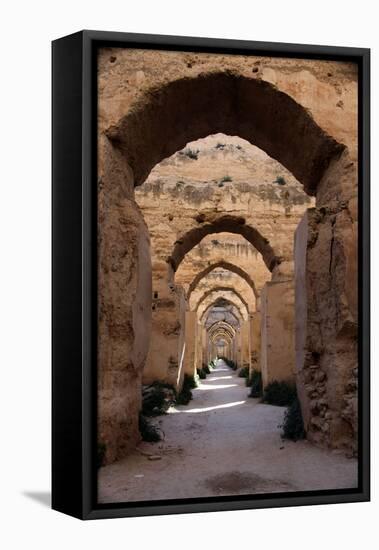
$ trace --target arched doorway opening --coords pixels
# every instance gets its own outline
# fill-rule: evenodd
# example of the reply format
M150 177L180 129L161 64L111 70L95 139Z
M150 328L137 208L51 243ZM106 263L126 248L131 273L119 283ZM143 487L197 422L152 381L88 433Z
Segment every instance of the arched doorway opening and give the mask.
M304 186L305 191L317 198L317 213L309 215L298 236L297 244L298 266L304 265L308 284L298 290L307 297L299 305L299 370L299 380L304 388L308 370L317 358L317 365L321 370L341 372L340 359L336 359L335 342L350 350L344 358L351 371L355 356L354 341L356 330L354 274L348 267L356 254L355 229L352 225L356 192L356 168L345 147L321 128L304 107L287 94L266 81L236 73L215 71L209 74L170 80L142 94L118 120L106 128L99 141L100 174L99 210L99 434L107 446L107 460L111 461L125 454L138 437L137 421L140 402L141 373L146 359L151 319L151 274L148 232L134 198L134 186L143 183L153 166L192 140L218 132L240 136L264 150L291 171ZM191 246L213 232L232 231L239 225L241 234L250 239L261 253L268 268L273 272L283 263L284 258L273 251L271 244L254 231L248 231L244 218L233 216L218 218L209 215L198 219L199 226L178 240L168 262L174 272ZM322 435L322 441L331 441L342 425L345 394L341 391L334 403L329 404L334 422ZM345 371L337 385L345 386L348 377ZM302 394L303 407L307 406L308 397ZM324 258L321 266L316 264L320 255ZM158 139L163 130L166 140Z

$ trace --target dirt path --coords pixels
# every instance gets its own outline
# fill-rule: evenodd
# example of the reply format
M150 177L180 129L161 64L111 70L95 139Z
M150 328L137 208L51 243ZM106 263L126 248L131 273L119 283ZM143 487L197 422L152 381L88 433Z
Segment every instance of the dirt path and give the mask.
M316 448L306 441L292 442L281 439L279 426L282 422L285 408L262 404L256 399L248 398L244 379L239 377L220 360L217 368L193 392L194 399L187 405L171 407L168 414L156 419L165 434L164 442L152 444L142 443L138 450L124 460L100 469L99 474L99 502L105 503L114 502L261 493L286 491L349 488L357 486L357 460L346 458L343 454ZM152 461L142 452L161 457Z

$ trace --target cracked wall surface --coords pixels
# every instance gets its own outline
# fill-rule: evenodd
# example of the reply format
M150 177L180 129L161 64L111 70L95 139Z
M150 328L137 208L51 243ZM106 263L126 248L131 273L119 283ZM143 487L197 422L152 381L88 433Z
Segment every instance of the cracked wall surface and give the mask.
M227 260L245 271L259 292L254 308L260 308L259 296L268 281L285 282L295 271L303 273L303 285L296 277L296 323L301 317L304 331L296 331L296 374L310 439L324 445L356 449L357 421L357 114L357 68L353 63L247 56L106 48L98 52L98 155L99 345L98 362L99 412L98 425L99 441L106 448L105 460L111 462L127 454L139 440L138 423L142 375L165 376L180 386L188 291L196 275L212 263ZM301 255L294 254L293 235L307 208L309 215ZM205 357L204 331L198 330L195 356ZM201 283L203 290L218 282L216 272ZM247 287L233 275L223 274L240 290Z

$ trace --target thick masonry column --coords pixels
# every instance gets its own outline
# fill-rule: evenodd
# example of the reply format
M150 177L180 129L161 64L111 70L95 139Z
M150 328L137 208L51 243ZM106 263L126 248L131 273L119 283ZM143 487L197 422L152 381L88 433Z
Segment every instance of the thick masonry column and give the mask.
M242 322L241 327L241 346L242 348L241 367L248 367L250 370L250 358L251 354L250 345L250 330L251 332L250 323L250 319L246 319L248 320Z
M357 448L357 383L358 379L357 358L357 308L356 304L357 288L357 212L355 198L348 203L337 205L334 210L323 208L308 209L296 231L295 238L296 339L296 357L297 385L307 436L311 441L339 448L346 448L354 453ZM342 174L348 174L349 164Z
M184 345L185 347L184 352L183 369L183 373L191 376L195 376L195 361L197 342L197 312L193 311L185 311L185 336Z
M243 362L242 340L242 326L240 326L236 334L237 355L237 363L238 367L241 367Z
M250 336L251 344L251 356L250 375L252 370L261 371L260 357L261 345L261 315L260 310L251 314L250 324L251 332L251 338Z
M151 268L149 232L139 208L134 200L133 176L123 156L111 146L106 138L99 139L99 166L98 219L99 236L98 247L98 334L98 443L105 447L105 462L110 463L125 456L139 441L138 417L141 406L141 380L149 344L151 325Z
M305 365L305 358L307 339L307 324L308 320L307 307L306 268L307 247L308 235L308 213L307 211L298 226L295 233L295 245L294 249L295 263L295 351L296 379L297 391L301 406L304 425L305 430L308 432L311 414L310 413L310 400L307 395L306 386L306 381L308 378L304 369Z
M145 369L143 375L143 382L146 384L159 380L172 384L175 388L179 387L182 377L182 369L184 354L185 312L185 300L182 288L178 286L169 287L166 282L162 281L153 281L153 297L152 330L151 339L148 357Z
M264 287L261 294L261 365L263 388L270 382L275 380L280 381L289 381L294 382L295 376L294 323L294 285L292 280L287 281L267 282Z
M202 325L198 322L196 317L196 339L195 362L195 375L196 373L196 369L201 368L204 361L205 363L206 359L205 357L204 359L203 350L204 346L203 345L203 329Z
M207 332L205 328L202 324L199 323L199 332L200 344L202 349L201 358L201 364L198 360L196 365L200 368L201 367L203 363L209 363L209 358L208 343Z

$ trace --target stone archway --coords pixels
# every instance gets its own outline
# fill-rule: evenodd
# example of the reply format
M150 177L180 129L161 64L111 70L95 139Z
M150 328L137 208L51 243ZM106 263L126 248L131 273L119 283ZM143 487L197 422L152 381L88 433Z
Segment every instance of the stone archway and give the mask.
M220 300L229 304L234 307L240 318L240 320L247 320L249 311L248 313L247 305L242 302L239 297L233 289L232 290L228 288L227 292L229 292L232 296L225 297L224 293L225 290L214 289L209 292L202 302L198 304L196 310L199 316L199 320L202 321L212 307ZM206 302L209 297L209 303ZM200 310L199 309L200 306L202 306Z
M241 235L256 248L261 255L268 269L272 272L276 266L280 264L283 258L277 255L266 238L261 235L254 227L246 224L246 220L242 217L229 215L220 215L216 213L200 216L198 220L198 227L195 227L177 239L172 254L167 260L169 264L175 272L186 254L193 248L207 235L227 232Z
M254 293L256 298L258 298L258 294L254 282L248 274L248 273L239 267L231 263L224 261L220 261L210 265L203 270L199 272L190 284L187 294L187 300L188 300L200 281L208 274L214 270L220 268L230 271L238 275L246 281L252 289Z
M214 287L206 291L199 299L194 308L196 310L198 310L200 305L211 295L216 293L220 293L229 292L236 295L244 306L245 306L247 315L249 314L249 305L245 299L237 290L232 287L225 286L214 286Z
M181 149L190 141L220 132L231 135L237 135L256 145L289 169L304 186L307 193L314 194L318 183L332 158L340 155L344 147L320 128L309 113L291 97L268 82L253 77L249 78L235 72L216 71L202 75L176 79L151 89L132 105L127 114L105 131L106 136L124 155L133 174L134 185L140 185L146 178L153 167L163 159ZM166 139L161 139L162 133Z
M107 125L99 138L99 352L98 356L99 372L99 438L106 446L106 461L113 461L128 452L138 439L138 413L140 406L141 374L146 357L151 321L151 274L148 232L141 213L134 200L134 186L142 183L153 166L192 140L218 132L240 136L264 150L294 174L308 194L317 196L317 208L311 221L308 217L302 231L306 234L305 245L297 249L298 261L305 261L305 285L299 289L300 310L297 346L305 350L298 367L303 409L310 408L305 388L308 369L316 364L333 386L342 388L336 400L327 403L331 418L320 435L314 415L310 414L307 428L324 443L340 445L351 439L351 427L357 418L346 399L350 373L356 366L357 292L355 273L349 267L356 257L357 183L356 164L345 147L320 127L309 112L289 94L261 78L249 77L237 71L215 71L161 81L147 89L129 103L117 121ZM211 227L228 232L239 223L243 231L247 231L243 218L225 218L221 221L202 219L185 241L177 243L169 262L174 271L191 245L201 234L210 234ZM249 232L270 270L274 270L282 261L259 234ZM346 350L343 362L348 365L348 373L336 353L336 342ZM323 267L316 260L323 257ZM159 138L164 132L165 140Z

